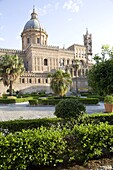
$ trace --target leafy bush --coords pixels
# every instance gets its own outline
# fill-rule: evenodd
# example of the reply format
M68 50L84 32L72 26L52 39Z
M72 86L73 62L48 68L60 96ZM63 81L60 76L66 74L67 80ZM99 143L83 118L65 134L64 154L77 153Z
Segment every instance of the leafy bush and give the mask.
M69 99L79 100L81 103L86 104L96 104L100 101L99 100L98 98L78 98L80 97L77 98L73 96L69 97L71 96L67 97L62 97L64 98L58 97L51 97L44 99L39 99L39 103L45 105L54 105L58 104L61 100L66 99L64 100Z
M19 170L19 169L23 170L27 168L27 166L34 164L39 165L50 165L54 166L59 163L63 162L63 154L66 146L66 142L63 139L65 132L57 129L52 128L48 130L45 128L41 127L40 129L29 130L12 134L12 133L6 136L0 134L0 169L6 170L8 169L12 169Z
M12 133L6 136L4 134L0 133L0 169L6 170L9 169L22 170L27 169L31 164L31 170L33 164L38 165L56 166L60 163L69 164L72 160L76 163L82 163L91 159L96 159L104 157L110 157L113 153L113 126L103 123L101 123L97 125L91 124L89 124L85 126L83 124L78 126L79 125L75 125L72 130L69 130L65 128L64 129L54 128L53 127L49 129L42 127L38 129L34 129L20 132L12 134Z
M26 102L33 99L33 97L26 97L24 98L18 98L16 99L16 103Z
M104 103L109 104L113 104L113 96L109 95L107 95L104 99Z
M17 99L17 97L15 96L7 96L7 99Z
M7 104L16 103L16 99L10 99L4 98L0 98L0 103L3 104Z
M99 100L98 98L80 98L78 99L81 103L86 104L98 104Z
M84 114L85 110L86 110L84 105L80 102L78 100L72 99L63 99L56 105L54 114L58 117L65 118L72 118L72 117L76 119Z
M34 99L30 100L29 99L29 104L32 105L36 105L34 106L38 105L38 100Z
M86 161L90 159L97 159L103 157L109 157L112 153L113 155L113 126L103 123L101 123L97 125L91 124L86 125L88 126L81 125L79 126L75 125L70 135L66 136L67 143L68 145L66 151L67 149L67 155L69 155L71 160L75 160L80 163Z

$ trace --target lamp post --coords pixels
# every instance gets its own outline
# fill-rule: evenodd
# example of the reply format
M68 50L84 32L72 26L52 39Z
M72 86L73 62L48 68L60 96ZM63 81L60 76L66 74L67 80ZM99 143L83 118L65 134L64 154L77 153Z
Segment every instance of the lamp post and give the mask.
M74 68L74 72L76 77L75 76L76 86L76 96L78 96L78 83L77 74L79 66L79 61L76 59L74 59L72 64L72 68Z

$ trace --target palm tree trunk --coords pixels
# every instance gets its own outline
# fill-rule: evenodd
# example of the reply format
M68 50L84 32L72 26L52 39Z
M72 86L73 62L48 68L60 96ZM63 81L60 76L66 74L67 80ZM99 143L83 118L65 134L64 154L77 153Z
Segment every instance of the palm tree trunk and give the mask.
M12 96L13 95L12 86L12 81L10 81L9 90L9 95Z

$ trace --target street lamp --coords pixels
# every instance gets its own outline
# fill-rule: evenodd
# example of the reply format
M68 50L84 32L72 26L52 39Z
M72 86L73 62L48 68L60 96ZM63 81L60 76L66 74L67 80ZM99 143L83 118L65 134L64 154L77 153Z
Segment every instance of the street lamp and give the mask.
M72 63L72 67L74 70L74 74L76 77L75 76L76 86L76 96L78 96L78 81L77 76L79 65L80 64L79 61L80 60L74 59Z

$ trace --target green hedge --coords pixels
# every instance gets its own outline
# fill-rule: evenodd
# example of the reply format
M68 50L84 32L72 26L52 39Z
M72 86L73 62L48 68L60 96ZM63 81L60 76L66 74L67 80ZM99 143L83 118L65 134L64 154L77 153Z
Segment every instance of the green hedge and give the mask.
M55 105L59 103L59 101L61 101L63 99L67 99L68 98L64 98L60 99L62 98L57 98L59 99L55 98L57 99L51 98L48 98L44 99L39 99L39 103L41 104L48 105ZM69 99L76 99L80 101L81 103L86 104L98 104L99 100L98 98L80 98L72 97Z
M45 128L41 127L40 129L29 130L21 132L16 133L14 134L10 134L6 136L0 134L0 169L6 170L9 169L19 170L19 169L23 170L25 169L32 164L43 165L52 165L54 166L59 163L63 162L63 155L66 144L66 143L63 139L63 138L65 135L64 131L52 128L48 130Z
M0 97L0 104L9 104L16 103L16 99L9 99L5 98L7 99L3 98L1 99Z
M26 129L25 130L29 129L38 128L42 126L47 127L45 128L55 127L59 126L61 128L65 126L65 125L70 129L72 129L75 124L79 124L78 125L82 124L86 125L91 124L99 124L101 122L105 123L106 121L109 125L113 125L113 113L109 114L110 113L97 113L95 114L86 114L80 119L78 121L74 119L68 120L70 119L53 118L47 118L26 120L18 120L8 121L4 121L0 122L0 131L4 133L4 134L8 134L10 132L14 133L14 132L18 131L22 131L22 129Z
M32 170L32 165L40 165L45 166L43 165L52 166L56 166L60 163L65 164L71 163L72 161L76 164L85 162L91 159L97 159L103 157L110 157L113 152L113 126L107 124L101 123L102 124L94 125L88 124L87 126L81 125L80 126L76 125L72 130L69 130L65 128L64 129L54 128L47 129L43 127L39 128L40 129L29 130L16 133L13 134L11 133L5 137L4 134L0 133L0 169L6 170L8 169L23 170L30 166Z
M36 99L31 99L33 100L29 100L29 104L32 106L34 106L38 105L38 100Z
M25 98L14 98L16 99L10 98L0 98L0 103L3 104L8 104L15 103L26 102L34 98L32 97L27 97Z
M102 96L94 94L88 94L87 97L90 98L98 98L100 102L101 101L104 101L104 96Z
M17 131L22 131L22 129L26 129L25 130L29 129L38 128L42 126L46 127L47 128L54 127L52 126L56 127L61 124L61 128L62 127L67 123L67 120L65 120L58 118L43 118L41 119L33 119L29 120L31 119L25 120L18 120L8 121L4 121L0 122L0 131L4 133L5 134L11 133L11 132L13 133ZM70 124L72 124L71 122Z
M25 98L18 98L16 99L16 103L26 102L33 99L33 97L27 97Z

